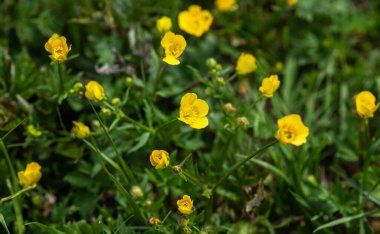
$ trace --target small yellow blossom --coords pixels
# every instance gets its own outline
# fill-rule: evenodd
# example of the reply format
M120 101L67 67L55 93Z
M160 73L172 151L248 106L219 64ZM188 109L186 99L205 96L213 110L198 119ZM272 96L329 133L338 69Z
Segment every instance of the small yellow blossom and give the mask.
M80 139L84 139L88 137L90 135L90 131L89 127L84 124L81 122L73 121L74 126L73 126L72 130L76 137Z
M295 6L298 2L298 0L287 0L288 7L289 6Z
M228 11L232 10L236 3L236 0L215 0L215 4L218 10L221 11Z
M19 181L20 183L24 188L36 185L40 179L42 175L40 171L41 170L41 166L37 163L35 162L31 162L33 163L28 163L26 168L25 171L19 171L18 174Z
M102 101L105 97L104 89L102 85L95 81L91 81L87 83L85 87L86 89L85 93L85 97L89 100L93 101L98 102Z
M359 116L364 119L371 118L374 116L374 113L378 108L380 104L376 104L376 99L374 95L371 92L367 91L363 91L361 92L355 96L356 110Z
M260 88L259 87L259 91L262 97L267 98L269 98L273 96L273 95L279 87L280 86L280 82L278 78L278 75L271 75L271 76L264 78L264 79Z
M161 169L165 168L169 165L170 157L169 159L169 154L167 151L163 150L153 150L150 156L150 159L151 165L155 167L155 169Z
M237 126L238 125L242 127L245 128L249 126L249 121L246 117L242 116L244 117L240 117L236 119Z
M38 130L31 124L27 126L27 131L30 135L34 137L38 137L42 135L42 132Z
M236 71L238 75L245 75L251 73L256 70L257 66L256 63L256 59L252 54L248 53L243 53L239 56L236 67Z
M201 99L198 99L196 94L194 93L186 93L181 99L180 107L179 120L187 124L192 128L199 129L205 128L208 124L208 120L206 116L208 114L209 108L207 102Z
M170 30L172 26L172 22L170 18L166 16L164 16L162 17L156 21L156 27L158 31L162 34L166 33L166 32L170 31Z
M186 195L184 195L183 198L177 201L178 211L182 213L183 214L188 215L192 213L193 211L193 201L192 201L190 196Z
M162 60L170 65L176 65L180 64L179 58L181 54L182 54L186 47L186 41L182 35L177 35L171 32L167 32L164 36L161 41L161 45L164 49L165 51L165 56Z
M149 217L149 223L152 225L157 225L161 224L161 220L155 217L151 217L150 219Z
M292 114L286 116L282 118L277 121L278 129L275 135L275 136L281 143L286 144L291 144L297 146L299 146L306 143L306 138L308 137L309 133L309 129L303 123L300 116L297 114Z
M211 13L207 10L202 10L202 8L198 5L190 5L187 11L184 11L180 12L178 16L178 20L179 28L187 33L192 35L198 37L202 36L204 33L208 31L213 21L213 17Z
M142 190L139 186L132 186L131 189L130 194L131 192L131 195L135 198L140 198L144 196L144 194Z
M71 44L69 48L66 42L66 38L64 36L60 36L57 34L53 34L45 44L45 50L51 54L49 57L53 60L59 63L63 62L67 59L67 55L71 49Z

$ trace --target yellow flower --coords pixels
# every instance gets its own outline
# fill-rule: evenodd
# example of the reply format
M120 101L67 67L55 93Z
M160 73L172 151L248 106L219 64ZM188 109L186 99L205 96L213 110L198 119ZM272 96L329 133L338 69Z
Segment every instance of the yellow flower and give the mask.
M90 135L90 131L89 127L84 124L81 122L73 121L74 126L73 126L72 130L76 137L80 139L84 139L88 137Z
M34 137L38 137L42 135L42 132L38 130L31 124L27 126L27 132Z
M178 211L182 213L183 214L188 215L192 213L193 211L193 201L192 201L190 196L186 195L184 195L183 198L177 201Z
M165 58L162 60L170 65L176 65L180 64L179 58L181 54L182 54L186 47L186 42L183 36L181 35L177 35L171 32L167 32L164 36L161 41L161 46L164 48L165 52Z
M372 118L374 115L374 113L378 108L380 104L377 104L376 106L376 99L374 95L371 92L367 91L363 91L361 92L355 96L356 110L359 116L366 119L368 118Z
M161 220L155 217L151 217L150 219L149 217L149 223L152 225L157 225L161 224Z
M86 88L85 95L86 98L92 101L98 102L102 101L105 97L104 89L102 85L95 81L91 81L87 83L85 87Z
M297 146L299 146L306 143L309 132L309 129L303 123L300 116L297 114L292 114L286 116L282 118L277 121L278 129L275 135L275 136L281 143L286 144L291 144Z
M287 0L288 7L289 6L295 6L298 2L298 0Z
M167 151L163 150L153 150L150 156L150 159L151 165L155 167L155 169L161 169L166 168L169 164L169 154Z
M166 33L166 32L170 31L170 30L172 26L172 22L170 18L166 16L164 16L162 17L156 21L156 27L158 31L162 34Z
M261 96L265 98L269 98L273 96L274 92L279 88L280 84L280 82L277 75L271 75L270 77L266 77L262 82L262 84L260 88L259 89Z
M25 187L35 186L38 182L40 179L42 175L40 171L41 170L41 166L37 163L35 162L31 162L33 163L28 163L26 168L25 171L19 171L18 174L19 181L22 186Z
M199 37L203 35L204 33L208 31L213 21L213 17L209 11L207 10L202 10L202 8L198 5L191 5L188 9L187 11L183 11L179 13L178 18L178 20L179 28L184 31L194 36Z
M215 0L215 4L218 10L221 11L229 11L235 6L236 2L236 0Z
M208 124L208 120L206 116L208 114L209 108L207 102L201 99L198 99L196 94L194 93L186 93L181 99L180 107L179 120L187 124L192 128L199 129L204 128L209 125Z
M59 63L63 62L67 59L67 55L71 49L71 44L69 48L66 42L66 38L64 36L60 36L57 34L53 34L45 44L45 50L51 54L49 57L53 60Z
M257 67L256 62L256 58L251 54L247 53L243 53L239 56L236 67L236 71L238 75L243 75L248 74L256 70Z

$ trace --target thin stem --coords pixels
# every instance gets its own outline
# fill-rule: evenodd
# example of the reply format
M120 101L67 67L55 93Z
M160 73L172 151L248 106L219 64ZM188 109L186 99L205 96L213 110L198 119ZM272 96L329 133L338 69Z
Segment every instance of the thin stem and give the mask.
M120 163L123 169L123 173L124 171L129 177L129 179L133 182L131 183L137 184L136 178L134 176L131 170L125 163L113 140L112 139L106 127L98 114L95 109L91 102L89 101L91 107L102 127L102 128L111 144L112 148L113 148Z
M171 124L176 122L178 119L176 118L171 120L170 120L161 125L157 128L156 127L155 133L157 133L162 129Z
M59 80L59 95L60 97L63 93L64 89L64 83L62 74L62 70L61 65L60 63L55 63L57 64L57 68Z
M137 121L133 119L128 116L121 110L120 109L116 110L115 109L114 107L107 102L104 101L103 103L109 108L113 111L117 111L117 114L122 118L126 120L136 126L144 130L153 134L155 133L155 130L151 128L147 127L149 126L144 125Z
M240 167L252 158L260 154L265 151L265 150L278 142L278 140L276 139L253 153L249 155L244 159L237 163L228 171L222 176L220 180L216 183L212 189L213 192L215 192L216 188L226 179Z
M67 130L63 122L62 116L58 105L57 104L56 109L59 121L60 124L62 129L66 132L67 132Z
M227 79L227 83L229 83L238 77L237 73L234 73L231 77Z
M37 186L35 185L33 186L31 186L18 191L18 192L15 193L9 196L5 197L1 199L0 200L0 204L1 204L6 201L13 199L14 199L20 195L26 192L35 188Z
M163 72L166 66L165 64L160 63L160 67L158 71L156 76L155 81L153 88L153 94L152 92L153 98L153 99L155 98L157 89L158 89L159 84L161 80Z
M202 189L204 189L204 187L202 183L196 178L191 175L185 171L183 169L182 173L188 180L194 184L199 186Z
M12 181L12 185L10 189L13 196L14 192L19 190L18 181L15 171L13 167L12 162L2 139L0 139L0 149L3 153L6 159L11 175ZM18 231L19 234L21 234L25 232L25 227L23 223L22 209L21 208L20 201L18 197L17 197L13 199L13 205L15 213L16 219L16 223Z

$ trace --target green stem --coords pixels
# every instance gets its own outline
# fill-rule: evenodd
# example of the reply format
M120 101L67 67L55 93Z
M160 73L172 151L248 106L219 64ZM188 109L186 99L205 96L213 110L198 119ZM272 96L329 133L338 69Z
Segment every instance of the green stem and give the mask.
M18 191L18 192L15 193L9 196L5 197L1 199L0 200L0 204L1 204L6 201L13 199L14 199L20 195L26 192L35 188L37 186L35 185L33 186L31 186Z
M138 217L141 221L142 223L146 223L147 221L145 215L138 206L135 202L132 197L129 193L120 183L115 177L107 168L102 159L102 156L98 146L97 145L95 139L91 136L92 144L96 153L97 158L103 169L114 183L117 188L125 197L130 205L131 205Z
M137 121L133 119L128 116L121 110L120 109L116 110L115 109L113 106L108 103L109 102L104 101L103 103L114 112L117 111L117 114L122 118L126 120L136 126L144 130L153 134L155 133L155 130L151 128L147 127L149 126L144 125Z
M247 162L252 158L260 154L270 147L278 142L278 140L276 139L253 153L249 155L244 159L237 163L228 171L222 176L220 180L216 183L212 189L213 193L214 193L217 187L226 179L232 174L241 166Z
M91 102L89 101L91 107L102 127L102 128L111 144L112 147L115 152L118 159L120 163L124 173L121 175L128 176L132 183L137 184L137 181L133 174L131 170L124 161L114 142L111 137L106 127L98 114L95 109ZM126 175L123 174L125 173Z
M182 173L190 182L194 184L199 186L202 189L204 189L204 185L196 178L191 175L185 171L183 169Z
M156 92L160 83L162 76L164 70L166 66L165 65L165 64L160 63L160 67L157 73L155 81L153 88L153 94L152 92L153 98L154 99L156 95Z
M59 95L60 97L63 93L64 89L64 83L62 74L62 70L61 65L60 63L55 63L57 64L57 68L59 80Z
M9 170L10 170L12 181L12 185L11 192L13 196L14 192L19 190L18 181L15 170L14 169L10 157L2 139L0 139L0 149L3 153L5 156ZM25 227L23 223L23 219L21 206L20 204L21 202L18 197L17 197L13 199L13 205L16 217L16 223L18 231L19 234L21 234L25 232Z
M238 77L237 74L238 73L234 73L231 77L227 79L227 83L231 82L232 81Z
M157 128L156 127L155 133L157 133L164 128L169 125L176 122L178 119L176 118L171 120L170 120L161 125Z

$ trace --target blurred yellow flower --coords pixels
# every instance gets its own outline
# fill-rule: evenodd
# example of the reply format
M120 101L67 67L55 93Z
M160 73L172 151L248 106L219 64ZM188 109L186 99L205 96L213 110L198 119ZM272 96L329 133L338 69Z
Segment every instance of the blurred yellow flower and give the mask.
M162 16L161 18L156 21L156 27L158 31L162 34L166 33L166 32L170 31L170 30L172 26L172 22L170 18L166 16Z
M34 137L38 137L42 135L42 132L38 130L34 127L35 126L31 124L27 126L27 131L30 135Z
M374 115L374 113L378 108L380 104L376 104L376 99L374 95L371 92L367 91L363 91L361 92L355 96L356 110L359 116L366 119L368 118L372 118Z
M213 21L213 17L209 11L207 10L202 10L202 8L198 5L190 5L187 11L185 11L180 12L178 16L178 20L179 28L184 31L194 36L199 37L203 35L204 33L208 31Z
M150 219L149 217L149 223L152 225L157 225L161 224L161 220L155 217L151 217Z
M86 89L85 93L85 97L89 100L93 101L98 102L102 101L105 97L104 89L102 85L95 81L91 81L87 83L85 87Z
M248 53L243 53L239 56L236 67L236 71L238 75L245 75L251 73L256 70L257 66L256 63L256 59L252 54Z
M273 95L279 87L280 86L280 82L278 78L278 75L271 75L271 76L264 78L264 79L260 88L259 87L259 91L262 97L267 98L269 98L273 96Z
M183 122L187 124L192 128L199 129L204 128L209 125L208 124L208 120L206 116L208 114L209 108L207 102L201 99L198 99L196 94L194 93L186 93L181 99L179 117L178 119Z
M295 6L298 2L298 0L287 0L288 7L289 6Z
M169 158L169 154L167 151L163 150L153 150L150 156L150 161L151 165L155 167L155 169L161 169L166 168L169 164L170 159Z
M182 213L183 214L188 215L192 213L193 211L193 201L192 201L190 196L186 195L184 195L183 198L177 201L178 211Z
M275 136L281 143L286 144L291 144L297 146L299 146L306 143L306 138L308 137L309 133L309 129L303 123L300 116L297 114L292 114L286 116L282 118L277 121L278 129L275 135Z
M51 54L49 57L53 60L59 63L63 62L67 59L67 55L71 49L71 44L69 48L66 42L66 38L64 36L60 36L57 34L53 34L45 44L45 50Z
M73 121L74 126L73 126L72 130L76 137L80 139L84 139L88 137L90 135L90 131L89 127L81 122Z
M236 0L215 0L215 4L218 10L221 11L229 11L235 6L236 2Z
M161 46L164 48L165 52L165 58L162 60L170 65L176 65L180 64L179 58L181 54L182 54L186 47L186 42L183 36L181 35L177 35L171 32L167 32L164 36L161 41Z
M37 163L35 162L31 162L33 163L28 163L26 168L25 171L19 171L18 174L19 181L20 183L24 188L36 185L40 179L42 175L40 171L41 170L41 166Z

